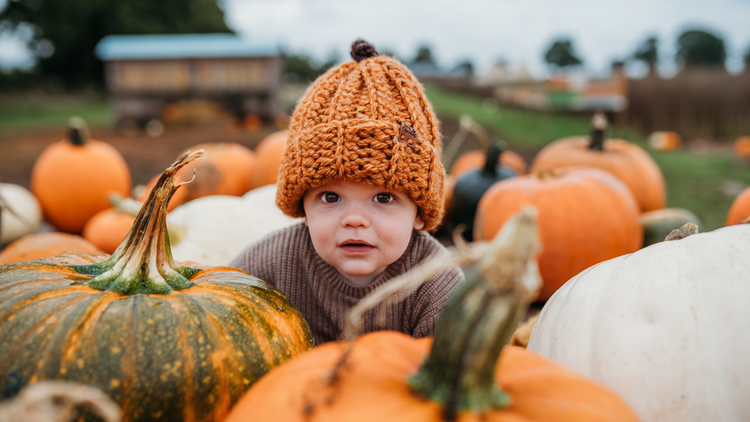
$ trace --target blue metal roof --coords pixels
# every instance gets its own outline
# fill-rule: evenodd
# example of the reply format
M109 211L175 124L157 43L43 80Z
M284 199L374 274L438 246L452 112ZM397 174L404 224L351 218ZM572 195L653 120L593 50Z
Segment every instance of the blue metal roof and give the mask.
M276 56L280 54L279 46L268 44L253 43L234 34L177 34L175 35L110 35L103 38L95 47L95 53L102 61L132 59L163 59L221 57L245 57Z

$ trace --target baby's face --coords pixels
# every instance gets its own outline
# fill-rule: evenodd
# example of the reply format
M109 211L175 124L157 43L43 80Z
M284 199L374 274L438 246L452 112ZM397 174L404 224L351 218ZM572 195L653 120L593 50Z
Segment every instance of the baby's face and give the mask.
M418 230L424 227L424 223L417 213L419 207L402 191L392 191L355 182L343 181L332 181L322 186L308 191L303 200L307 223L314 247L323 260L334 267L355 285L365 285L373 280L404 253L409 243L413 228Z

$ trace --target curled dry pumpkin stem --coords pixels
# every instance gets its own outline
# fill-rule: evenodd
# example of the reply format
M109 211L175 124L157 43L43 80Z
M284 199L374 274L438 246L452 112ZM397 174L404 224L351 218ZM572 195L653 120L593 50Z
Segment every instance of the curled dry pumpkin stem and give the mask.
M687 223L677 229L672 230L669 235L665 239L665 241L679 240L694 234L698 234L699 230L698 226L694 223Z
M502 408L510 404L510 398L497 387L494 374L500 351L508 342L528 305L537 295L542 283L535 258L542 251L536 220L537 213L533 207L527 207L507 222L491 243L479 242L458 245L448 253L434 257L401 276L395 278L363 299L351 311L345 334L351 345L329 377L329 383L335 381L349 354L361 326L362 314L376 306L381 306L380 316L388 304L401 300L425 281L440 272L456 265L476 264L465 280L451 297L436 326L433 345L429 355L419 372L407 380L415 394L442 404L446 420L452 420L460 411L469 410L480 414L490 409Z
M170 249L166 222L167 206L175 192L183 183L175 184L178 170L193 161L205 158L207 154L202 150L194 152L187 152L168 168L163 173L138 214L133 225L123 241L108 260L96 264L73 267L77 272L96 276L85 284L99 290L109 290L124 294L146 293L155 294L165 294L171 291L185 289L195 285L188 279L200 270L175 264Z

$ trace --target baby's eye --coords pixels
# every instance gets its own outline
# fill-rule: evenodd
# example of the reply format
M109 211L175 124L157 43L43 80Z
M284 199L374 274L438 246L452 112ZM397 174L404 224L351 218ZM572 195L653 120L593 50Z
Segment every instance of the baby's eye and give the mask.
M324 203L333 203L339 201L340 198L338 194L331 192L325 192L321 197Z
M392 202L394 199L392 195L388 193L379 193L374 198L376 202L385 204L388 203Z

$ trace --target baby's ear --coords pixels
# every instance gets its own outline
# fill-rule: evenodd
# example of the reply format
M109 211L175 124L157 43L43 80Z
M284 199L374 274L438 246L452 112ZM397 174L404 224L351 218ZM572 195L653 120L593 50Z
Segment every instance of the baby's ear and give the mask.
M423 220L419 214L417 214L415 220L414 225L414 229L416 230L420 230L424 228L425 224Z

